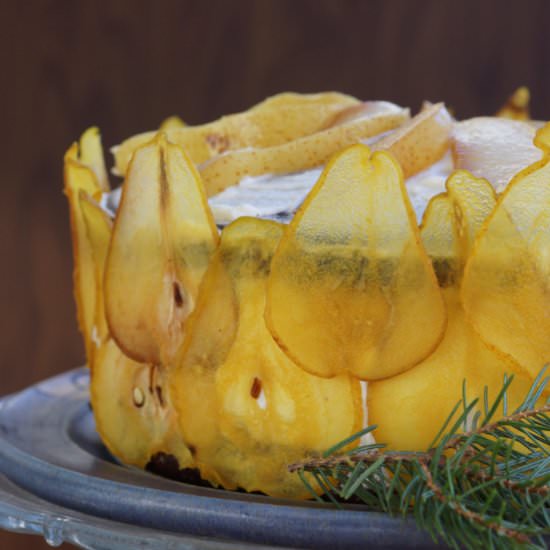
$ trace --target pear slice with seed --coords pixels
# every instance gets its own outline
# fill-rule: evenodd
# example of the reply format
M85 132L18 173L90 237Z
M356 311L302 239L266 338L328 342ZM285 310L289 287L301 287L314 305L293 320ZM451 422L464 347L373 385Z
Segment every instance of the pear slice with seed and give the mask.
M360 103L357 99L343 94L328 92L330 93L310 94L282 93L267 99L244 112L223 117L213 122L197 126L173 127L166 129L169 141L181 146L195 163L199 164L226 151L250 147L263 148L292 141L301 136L311 134L329 126L341 111ZM154 138L155 132L148 132L130 138L113 149L115 160L115 172L120 175L124 175L134 151Z
M92 338L97 297L95 287L95 273L91 247L88 239L80 203L80 193L83 192L97 200L101 197L102 189L92 168L83 163L79 146L75 143L67 151L64 158L64 192L67 197L69 205L74 264L73 279L74 296L77 307L78 324L85 344L87 361L89 365L93 346ZM88 142L84 137L83 142Z
M181 468L190 466L193 458L180 437L174 410L169 400L165 369L135 362L126 356L109 336L103 305L103 275L112 229L111 220L93 199L81 190L80 195L80 205L87 231L87 236L92 252L95 276L96 306L94 318L94 344L90 366L92 371L91 380L91 400L97 429L108 448L122 462L144 468L156 453L165 453L174 456Z
M537 133L535 144L544 155L543 159L522 171L514 177L500 198L496 208L482 229L472 255L466 267L462 292L462 300L468 317L483 339L490 345L510 356L535 376L544 365L550 362L550 316L550 263L548 251L550 247L550 129L549 124Z
M163 134L159 133L153 141L137 150L129 168L115 222L105 273L106 314L112 336L127 355L137 361L155 364L168 364L182 339L184 322L194 307L199 284L218 239L217 230L207 203L201 181L192 163L181 148L167 142Z
M328 165L286 231L274 257L268 287L266 318L270 331L283 350L304 369L319 376L329 377L345 372L366 380L388 377L412 367L431 353L442 337L445 324L445 312L441 295L431 263L421 244L414 214L404 187L400 166L385 151L371 154L367 146L357 144L336 155Z
M138 363L127 357L118 347L112 339L108 339L94 352L91 386L91 399L97 430L102 439L113 455L126 464L144 468L160 453L173 456L181 469L193 466L193 459L180 434L176 415L170 400L167 385L167 372L166 368Z
M213 258L202 284L197 307L189 321L188 331L176 369L171 374L170 388L173 402L179 414L180 427L188 445L195 449L195 458L202 475L214 483L229 488L241 487L249 491L258 490L274 496L299 497L308 496L299 478L287 470L288 464L305 456L317 454L360 429L362 420L360 383L345 374L329 380L310 375L294 364L276 345L263 322L266 283L272 255L283 232L283 227L274 222L249 218L241 218L224 229L220 246Z

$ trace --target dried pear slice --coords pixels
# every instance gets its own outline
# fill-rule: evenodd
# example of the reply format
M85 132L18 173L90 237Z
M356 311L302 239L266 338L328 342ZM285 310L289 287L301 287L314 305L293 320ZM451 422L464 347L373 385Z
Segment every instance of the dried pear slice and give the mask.
M92 169L81 162L78 146L75 142L67 151L64 158L64 192L67 197L69 205L74 264L73 279L74 296L77 307L77 315L79 327L85 344L87 362L90 363L93 346L93 333L95 310L96 305L95 272L91 246L87 237L85 224L80 206L79 194L85 191L89 196L99 199L101 195L102 190Z
M442 158L449 148L453 122L452 118L442 102L426 107L418 114L395 131L384 137L372 145L374 151L383 150L390 152L399 162L406 178L411 176L427 168Z
M205 163L199 168L209 197L237 183L245 176L256 176L264 174L281 174L302 171L325 164L332 155L344 148L376 135L392 130L407 121L409 117L409 111L392 104L378 101L378 108L370 108L367 114L330 127L316 133L306 135L290 142L263 148L251 148L232 151L220 155Z
M367 398L369 422L378 426L375 434L376 440L385 443L393 450L426 450L435 437L454 406L462 397L462 382L466 379L468 400L479 398L483 404L484 387L487 386L489 399L494 400L502 386L505 374L514 375L514 381L508 392L508 405L511 411L521 403L532 382L527 373L516 363L485 345L466 318L459 295L463 266L483 221L491 212L494 202L490 198L492 191L489 183L462 172L452 174L447 183L448 193L432 198L424 217L421 232L423 242L435 266L445 299L448 321L444 339L433 353L413 369L394 377L369 383ZM481 196L489 200L479 200Z
M217 230L206 201L202 184L193 164L179 146L168 143L160 132L153 141L137 150L129 168L115 222L105 273L106 314L112 336L127 355L137 361L155 364L168 364L183 337L183 323L194 307L198 286L218 239Z
M179 468L186 468L192 466L193 460L191 453L184 444L178 429L177 419L167 390L166 369L159 367L137 363L123 354L114 341L110 339L94 352L91 386L91 400L97 429L103 441L109 449L118 459L127 464L143 468L159 453L171 455L177 460Z
M165 370L161 368L138 363L125 356L113 340L109 338L103 307L103 275L111 234L111 220L94 200L81 191L80 204L94 261L96 291L95 330L94 347L91 360L91 399L97 429L106 445L117 458L128 464L143 467L159 452L172 455L182 468L192 465L192 457L180 438L174 411L169 400Z
M537 133L536 144L544 153L543 160L532 165L514 177L500 199L496 208L481 231L472 255L466 267L462 292L463 304L469 318L483 339L490 345L512 357L534 376L550 361L550 318L548 314L550 307L550 264L548 253L550 242L550 144L550 124Z
M306 94L284 93L267 99L244 112L223 117L213 122L198 126L170 129L166 132L170 141L181 146L195 163L201 163L225 151L249 147L268 147L294 140L299 137L313 133L330 125L340 111L360 103L356 98L342 94L334 93ZM125 174L132 155L135 150L154 138L155 132L147 132L128 139L113 149L115 160L115 172L120 175Z
M530 92L528 88L523 86L516 89L514 93L509 97L507 101L496 114L497 117L519 120L530 120L530 114L529 108L530 98Z
M196 310L189 320L188 331L177 368L171 375L170 385L173 402L179 414L181 430L189 446L194 449L196 462L204 478L228 488L241 487L249 491L258 490L274 496L305 497L304 486L296 476L286 470L290 462L321 451L359 429L362 421L360 384L345 374L329 380L318 378L302 371L276 345L262 320L265 306L265 289L271 258L284 229L274 222L249 218L241 218L224 229L220 245L204 278Z
M432 262L439 285L442 289L456 285L462 276L463 264L461 253L460 241L456 233L455 226L452 222L454 214L453 204L447 193L442 193L433 197L429 202L423 217L423 222L421 228L421 235L423 244Z
M91 247L94 267L94 280L95 292L94 319L91 334L92 341L96 348L102 345L108 337L109 333L105 315L103 285L104 270L112 232L112 220L100 206L84 191L80 191L79 197L80 207L86 228L86 234Z
M91 127L82 134L79 144L80 152L80 161L85 165L92 169L95 175L97 181L103 192L108 192L110 188L109 178L106 170L100 133L98 127Z
M159 128L159 130L164 131L183 128L187 126L183 120L178 116L174 115L164 119Z
M477 178L465 170L456 170L448 179L446 183L447 192L452 202L454 210L454 221L464 250L463 255L466 259L473 246L475 240L483 224L496 206L497 195L490 183L485 178Z
M532 383L532 378L517 364L486 346L466 318L458 297L458 291L456 287L443 290L448 314L448 326L443 341L431 355L413 369L394 377L368 384L367 405L370 423L378 426L374 434L377 441L387 444L389 449L400 450L426 450L457 402L462 398L462 382L466 380L468 401L479 397L483 403L484 386L488 387L488 399L493 402L503 385L505 374L514 375L514 381L508 392L508 406L510 411L521 404Z
M441 287L459 286L462 279L465 262L469 256L480 229L493 210L496 204L496 194L489 182L481 178L476 178L465 170L456 170L446 181L446 192L436 196L429 202L421 227L421 237L425 248L433 263Z
M452 148L455 166L467 170L476 176L486 178L493 186L497 192L503 191L508 183L515 174L529 165L541 159L541 152L533 143L535 130L531 124L523 121L492 117L479 117L456 123L453 129L452 138Z
M356 145L340 153L332 159L286 231L274 257L268 287L266 318L269 329L283 350L309 373L327 377L347 372L366 380L388 377L412 367L431 353L442 337L445 324L444 305L431 263L421 244L417 224L404 186L402 173L397 163L385 151L371 154L367 146Z

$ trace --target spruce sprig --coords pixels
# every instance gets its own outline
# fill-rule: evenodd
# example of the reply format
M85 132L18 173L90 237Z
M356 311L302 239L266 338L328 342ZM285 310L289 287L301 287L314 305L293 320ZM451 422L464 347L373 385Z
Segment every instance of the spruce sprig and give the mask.
M435 541L442 541L454 548L491 549L526 548L546 548L545 536L550 534L550 400L541 405L541 397L549 381L544 368L537 377L521 405L514 411L508 411L508 391L514 377L505 377L503 386L493 403L489 403L486 390L481 405L478 399L468 401L464 384L462 398L448 417L434 441L426 452L400 452L384 450L384 444L368 444L346 451L350 443L375 430L376 426L370 426L331 448L322 455L291 465L289 469L296 472L317 500L330 500L336 507L347 501L363 503L370 509L385 512L393 516L413 516L419 528L427 531ZM494 419L500 409L502 418ZM313 487L317 483L321 494Z

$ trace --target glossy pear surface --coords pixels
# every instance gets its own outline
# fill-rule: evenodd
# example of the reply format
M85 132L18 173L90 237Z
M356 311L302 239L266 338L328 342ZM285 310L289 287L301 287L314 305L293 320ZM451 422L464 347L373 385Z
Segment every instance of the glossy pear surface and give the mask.
M356 145L345 150L333 158L288 227L275 254L269 279L266 318L270 331L283 350L309 373L327 377L348 372L361 379L370 380L392 376L415 365L431 353L442 337L445 324L445 309L432 265L421 244L417 225L403 182L402 172L396 162L385 152L371 153L365 145Z
M456 404L462 397L463 382L466 382L467 400L480 399L477 411L483 408L484 390L487 386L489 403L495 400L507 376L514 375L514 381L508 392L508 406L510 411L521 404L533 379L515 362L485 344L467 319L460 300L460 292L464 267L482 225L495 206L496 197L489 183L460 170L447 180L447 192L432 199L423 220L422 239L435 267L445 300L448 322L443 340L433 353L413 369L391 378L369 383L367 398L369 423L379 425L374 434L377 441L395 450L427 450Z
M193 164L180 148L167 142L160 133L155 140L136 151L123 187L120 205L116 217L105 273L105 290L106 314L112 336L127 355L137 361L155 364L168 364L183 338L185 320L194 307L199 284L218 239L217 230L207 204L202 184Z
M224 229L220 245L204 278L197 306L189 321L189 327L176 370L171 376L171 391L185 441L194 450L196 462L203 476L210 481L228 488L240 487L250 491L257 490L276 496L306 497L304 486L296 475L288 472L287 467L292 461L318 453L361 428L362 412L359 383L345 374L329 380L310 375L294 364L279 348L272 338L263 321L266 282L273 252L284 229L274 222L245 218L241 218Z
M307 134L292 141L261 148L257 147L231 151L214 158L199 167L208 195L212 196L237 183L244 177L257 176L265 174L283 174L302 171L320 166L326 163L332 155L349 146L396 128L409 119L409 111L387 102L372 102L368 109L352 112L350 116L341 122L311 134Z
M213 122L199 126L173 127L166 128L169 141L181 146L194 162L198 164L227 151L250 147L259 148L268 147L291 141L301 136L311 134L331 125L336 117L343 111L360 103L356 98L342 94L330 93L306 94L284 93L271 97L243 112L223 117ZM150 141L156 132L148 132L130 138L113 149L116 172L121 175L125 174L131 158L136 149Z
M515 176L502 195L495 209L483 228L466 268L462 292L462 300L469 319L484 340L489 344L514 359L535 376L544 365L550 362L550 319L548 313L550 309L550 257L548 253L550 245L550 141L550 124L537 133L536 142L544 154L543 160L532 165Z

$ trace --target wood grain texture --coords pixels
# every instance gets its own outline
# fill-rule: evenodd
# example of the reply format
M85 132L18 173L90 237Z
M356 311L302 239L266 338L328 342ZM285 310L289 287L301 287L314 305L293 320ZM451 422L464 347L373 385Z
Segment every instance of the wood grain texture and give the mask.
M443 0L393 1L342 0L128 1L55 0L0 2L1 132L0 238L1 278L0 340L2 344L0 395L10 393L46 377L82 364L84 355L76 327L71 278L72 265L67 207L61 192L62 155L67 147L87 126L98 125L108 146L134 133L153 128L167 115L178 114L192 124L244 109L271 94L286 90L305 92L335 89L366 99L386 99L417 108L424 99L446 101L460 118L494 112L514 88L525 83L531 88L533 113L538 118L550 118L550 49L547 43L550 3L543 0L528 0L522 3L492 0L455 2ZM13 549L46 548L40 539L0 534L0 547Z

